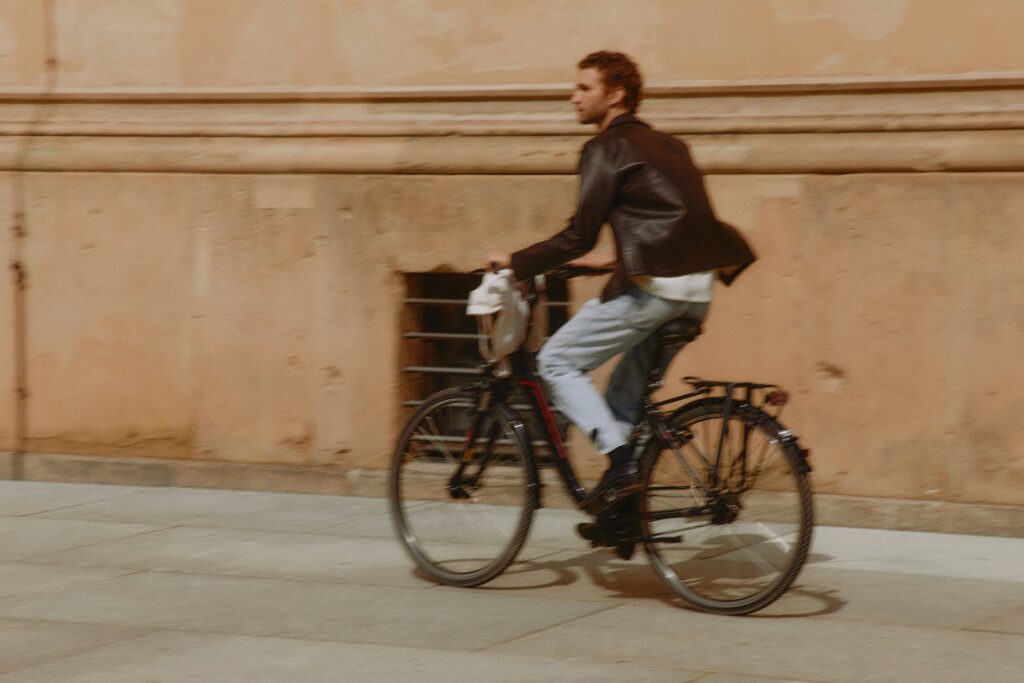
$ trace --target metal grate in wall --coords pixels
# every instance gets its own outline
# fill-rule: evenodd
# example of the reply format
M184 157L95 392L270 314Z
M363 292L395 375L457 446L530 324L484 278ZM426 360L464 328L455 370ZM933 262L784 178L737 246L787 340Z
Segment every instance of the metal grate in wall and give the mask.
M401 391L404 419L427 397L439 390L468 382L480 374L479 367L482 361L479 354L476 321L465 313L469 292L480 284L480 275L460 273L407 273L406 278L406 296L403 309L401 359ZM551 283L548 293L549 335L566 322L568 315L568 292L565 282ZM564 438L567 425L566 419L556 412L557 421ZM516 407L526 408L526 400L515 399ZM537 434L537 425L530 424L531 434ZM542 449L543 443L535 442L537 448ZM523 410L524 417L528 417L528 411Z

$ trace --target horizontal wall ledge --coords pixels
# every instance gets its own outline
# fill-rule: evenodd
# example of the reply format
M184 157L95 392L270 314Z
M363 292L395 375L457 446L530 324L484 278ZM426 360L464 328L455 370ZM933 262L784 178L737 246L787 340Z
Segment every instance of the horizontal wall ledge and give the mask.
M0 169L55 172L70 171L120 172L424 174L570 174L576 172L579 150L587 136L450 137L250 138L23 136L0 137ZM1024 171L1024 130L995 130L933 134L918 132L886 133L831 133L711 135L688 137L698 162L706 172L727 174L909 172L991 172Z
M384 117L368 117L362 120L314 120L290 123L279 121L250 121L220 117L216 120L198 121L189 119L156 121L133 120L128 116L113 114L94 119L54 118L32 121L0 121L0 135L242 137L301 137L492 136L496 137L536 135L559 136L588 135L594 132L562 116L483 117L461 118L420 116L398 121ZM771 133L926 132L1003 130L1024 130L1024 112L1009 111L964 114L946 113L924 114L864 114L781 116L689 116L660 112L646 112L640 117L661 131L676 135Z
M576 122L565 87L497 87L464 89L447 88L381 90L205 91L158 90L22 92L0 89L0 135L254 136L259 137L314 136L581 135L589 130ZM699 85L651 88L640 110L641 117L672 134L719 134L821 132L890 132L1024 129L1024 79L1005 78L922 82L878 81L873 86L826 82Z
M569 91L570 83L539 84L450 85L399 87L332 87L288 88L259 87L203 88L152 87L148 88L39 88L17 87L0 90L0 99L34 101L196 101L218 102L239 101L316 101L321 100L354 101L517 99L562 98ZM912 92L928 90L946 90L1024 88L1024 71L869 77L816 77L785 79L708 80L648 83L644 90L649 98L734 94L783 94L827 92Z

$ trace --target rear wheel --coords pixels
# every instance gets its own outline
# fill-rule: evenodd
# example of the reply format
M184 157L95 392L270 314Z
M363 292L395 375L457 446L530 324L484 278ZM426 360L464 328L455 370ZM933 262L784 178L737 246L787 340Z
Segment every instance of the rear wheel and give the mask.
M392 463L390 481L391 510L399 540L418 566L440 583L459 586L476 586L493 579L512 563L525 543L539 496L537 474L522 424L509 408L501 404L484 413L472 441L472 449L467 449L470 431L476 421L478 396L458 389L448 389L429 398L411 418L398 441Z
M753 406L735 403L723 438L724 399L705 399L684 407L669 419L670 428L677 438L676 447L664 449L653 440L646 453L641 518L645 548L659 576L670 589L690 605L706 611L729 614L748 614L769 605L789 588L805 562L811 541L813 522L812 497L803 456L790 434L773 418ZM713 464L721 441L721 459L717 474Z

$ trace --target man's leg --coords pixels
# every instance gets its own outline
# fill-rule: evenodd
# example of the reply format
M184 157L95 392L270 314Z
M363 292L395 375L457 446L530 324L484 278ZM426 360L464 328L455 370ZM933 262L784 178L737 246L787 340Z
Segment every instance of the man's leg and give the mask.
M607 302L588 301L575 316L552 337L538 355L539 371L549 386L555 403L577 427L593 440L599 451L609 455L612 464L591 497L583 504L593 506L610 495L613 499L620 485L632 486L635 482L635 466L626 446L629 434L619 423L606 402L586 374L614 356L638 345L663 323L680 315L686 308L686 303L671 301L652 296L638 290L631 291Z
M647 389L648 377L653 365L657 348L657 341L653 336L649 336L625 352L612 374L605 394L606 400L615 418L628 435L640 416L642 399ZM699 323L706 317L709 307L709 303L697 302L679 302L682 306L679 313L671 319L685 317ZM676 354L683 348L676 348Z

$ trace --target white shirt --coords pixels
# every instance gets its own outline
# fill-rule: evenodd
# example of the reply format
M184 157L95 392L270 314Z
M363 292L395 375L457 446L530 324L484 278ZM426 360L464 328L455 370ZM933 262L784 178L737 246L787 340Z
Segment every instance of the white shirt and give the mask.
M711 302L713 294L714 271L709 271L676 277L665 277L641 276L633 278L633 282L642 290L650 294L666 299L678 301Z

